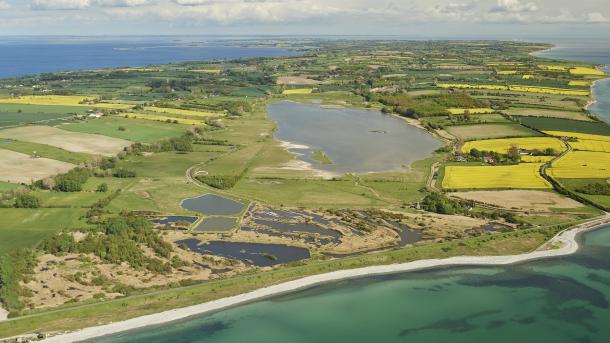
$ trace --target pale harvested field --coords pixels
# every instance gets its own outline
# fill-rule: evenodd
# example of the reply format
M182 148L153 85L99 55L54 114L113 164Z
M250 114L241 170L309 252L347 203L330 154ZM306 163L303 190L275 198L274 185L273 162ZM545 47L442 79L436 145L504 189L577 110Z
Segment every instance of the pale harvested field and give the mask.
M66 172L77 166L70 163L44 158L34 158L28 155L4 149L0 149L0 181L4 181L16 183L29 183L32 181L43 179L53 175Z
M546 117L568 119L586 121L592 121L592 119L588 117L581 112L571 111L561 111L541 109L529 108L518 108L517 107L502 111L507 114L513 116L525 116Z
M581 203L555 193L542 191L528 190L506 190L504 191L482 191L460 192L451 193L452 196L467 200L471 200L507 209L517 209L527 211L550 211L554 208L559 209L574 209L584 207Z
M321 82L317 80L311 79L305 76L282 76L277 78L277 82L275 82L279 85L285 84L290 85L312 85L321 83Z
M123 150L123 148L131 145L131 142L124 140L101 135L73 132L47 126L27 126L3 130L0 131L0 137L7 138L36 143L49 145L61 148L68 151L87 153L97 155L112 156Z

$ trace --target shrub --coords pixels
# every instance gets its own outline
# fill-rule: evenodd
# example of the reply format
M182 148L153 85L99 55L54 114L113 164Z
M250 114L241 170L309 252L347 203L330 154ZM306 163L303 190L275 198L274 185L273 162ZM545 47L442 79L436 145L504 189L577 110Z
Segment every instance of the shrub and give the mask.
M20 194L16 196L14 207L17 208L39 208L40 206L40 200L36 197L34 195L26 194Z

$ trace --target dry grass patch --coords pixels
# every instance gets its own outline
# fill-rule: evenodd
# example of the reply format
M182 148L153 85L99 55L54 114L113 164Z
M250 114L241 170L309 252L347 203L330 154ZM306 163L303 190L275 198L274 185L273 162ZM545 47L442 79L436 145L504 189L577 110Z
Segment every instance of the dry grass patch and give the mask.
M491 205L502 208L509 209L516 209L526 211L548 212L554 209L575 209L584 207L581 203L571 199L552 192L529 190L506 190L502 191L481 191L461 192L451 193L452 196L462 199L469 200Z
M35 158L29 155L3 149L0 149L0 180L15 183L25 183L46 178L50 176L66 172L76 167L74 164L68 163L46 158Z
M0 137L48 145L58 147L68 151L74 152L87 153L97 155L112 156L123 150L126 147L132 145L130 141L100 135L74 132L59 129L54 127L44 126L27 126L23 127L13 128L0 131Z

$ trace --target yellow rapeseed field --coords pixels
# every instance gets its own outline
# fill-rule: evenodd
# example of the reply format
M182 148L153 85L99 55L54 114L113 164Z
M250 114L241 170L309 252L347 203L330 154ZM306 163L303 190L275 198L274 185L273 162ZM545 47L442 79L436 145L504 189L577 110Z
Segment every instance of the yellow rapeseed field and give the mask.
M221 113L199 111L179 109L169 108L151 106L147 106L143 108L146 111L168 114L180 115L184 116L199 117L203 118L213 116L224 115Z
M289 95L296 94L294 95L307 94L311 94L313 91L313 89L309 88L302 88L298 89L287 89L282 92L282 94Z
M176 122L180 124L195 125L199 125L203 123L202 120L191 119L179 118L168 116L151 114L133 113L129 113L128 116L130 118L142 119L156 121L160 121L165 122L167 121Z
M538 65L538 68L545 70L560 71L564 71L568 69L568 68L564 66L552 65Z
M610 143L610 136L598 135L582 133L569 132L559 131L542 131L545 133L552 136L561 137L567 137L576 138L580 140L606 141Z
M224 70L216 69L194 69L190 71L210 74L215 74L217 75L222 73L223 71Z
M580 139L576 142L570 142L569 144L576 150L586 151L590 151L605 152L610 153L610 141L590 140Z
M51 95L47 95L45 96L26 96L15 98L1 98L0 103L31 105L65 106L77 106L98 108L119 109L128 109L133 107L133 105L125 104L103 103L86 104L81 102L91 102L95 101L95 97L83 96L73 96Z
M569 86L579 86L584 87L589 86L592 84L588 81L576 80L572 80L570 81L569 82Z
M471 114L486 114L493 113L497 112L493 109L489 108L472 108L468 109L464 108L449 108L448 111L450 114L457 115L461 115L466 113L467 112Z
M523 138L492 139L486 140L470 141L465 143L462 147L462 152L467 153L472 149L475 148L481 151L492 151L504 154L506 154L511 146L514 145L521 149L532 150L543 150L547 148L552 148L558 152L566 149L565 145L559 139L552 137L527 137Z
M521 162L526 163L546 163L556 157L554 156L536 156L525 155L521 156Z
M445 176L442 183L443 188L449 189L547 189L553 187L538 173L542 164L536 163L525 163L523 164L504 166L447 166L445 169Z
M530 74L526 74L522 76L522 79L532 79L534 76Z
M605 72L597 69L591 68L581 67L578 67L574 68L570 68L569 72L574 75L586 75L601 76L605 76L606 74Z
M517 74L517 71L515 70L503 70L495 72L499 75L513 75Z
M610 153L585 151L572 151L553 163L552 167L549 170L549 175L555 178L606 178L610 177Z
M460 84L444 83L440 83L436 86L443 88L477 89L504 90L516 91L523 92L536 93L558 95L564 95L587 96L590 94L589 90L580 90L568 89L545 87L541 87L518 85L502 86L504 85L480 85Z
M510 85L509 89L513 91L518 91L534 93L538 93L556 95L566 95L587 96L590 94L590 90L577 90L557 88L545 87L524 86L516 85Z

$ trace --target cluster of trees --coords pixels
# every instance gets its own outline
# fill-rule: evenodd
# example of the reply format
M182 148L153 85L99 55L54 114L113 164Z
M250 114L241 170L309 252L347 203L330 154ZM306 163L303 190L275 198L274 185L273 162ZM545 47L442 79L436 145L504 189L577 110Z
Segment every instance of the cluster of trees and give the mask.
M24 304L18 298L24 294L24 289L20 286L20 282L28 279L32 273L37 263L36 253L29 249L20 249L4 255L0 256L0 301L5 309L11 311L11 315L14 314L13 311L18 311L24 308Z
M408 94L374 95L370 95L368 101L378 101L387 106L391 107L393 111L401 115L416 118L422 117L444 115L448 114L447 108L470 108L485 107L489 104L471 97L465 93L459 92L445 93L431 95L409 96Z
M576 188L576 192L592 195L599 195L610 196L610 184L606 182L607 183L603 183L597 182L598 183L593 183L587 184L581 187Z
M493 159L495 164L505 165L508 164L517 164L520 162L521 158L519 150L516 146L513 146L509 149L507 154L501 154L497 152L493 151L489 151L479 150L475 148L470 150L467 157L469 161L476 161L485 162L486 160Z
M229 189L235 186L236 183L241 179L241 175L199 175L194 177L199 181L209 186L219 189Z
M95 229L89 232L83 239L76 241L71 233L65 232L50 237L41 244L40 249L47 253L58 255L72 253L94 254L104 261L115 264L126 262L135 269L145 269L154 273L169 273L172 269L171 263L162 259L170 259L173 249L171 245L163 240L153 229L149 221L144 218L126 214L106 219ZM155 253L156 257L148 257L139 246L144 245L150 248Z
M153 144L149 144L135 143L130 147L128 152L136 154L140 154L144 152L165 152L170 151L185 152L189 152L193 151L193 141L196 137L194 133L188 131L186 134L180 137L176 137L163 140Z
M431 193L424 198L420 204L421 208L429 212L451 215L461 215L473 217L486 218L494 220L503 219L510 223L521 224L521 221L514 213L501 211L472 211L472 206L468 202L451 199L440 193Z
M29 194L21 193L23 194L18 194L15 199L14 207L17 208L38 208L41 206L40 201L36 196Z
M40 188L47 189L51 189L62 192L80 192L82 189L82 187L87 181L92 174L91 170L87 168L78 167L69 171L66 173L55 176L52 181L46 180L39 181L34 185Z

